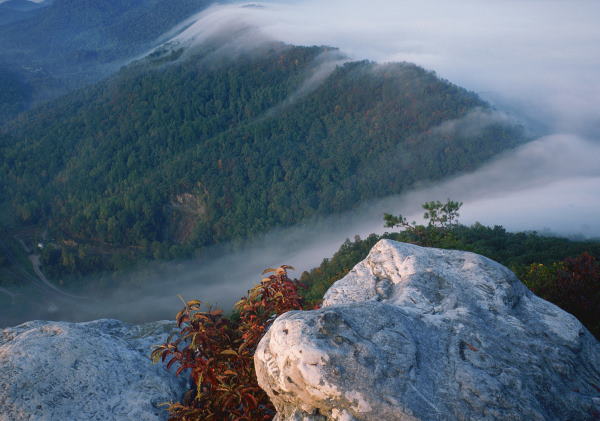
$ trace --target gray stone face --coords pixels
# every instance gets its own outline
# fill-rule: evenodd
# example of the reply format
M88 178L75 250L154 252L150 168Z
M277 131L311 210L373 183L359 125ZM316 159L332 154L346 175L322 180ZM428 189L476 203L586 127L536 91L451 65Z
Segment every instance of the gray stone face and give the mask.
M382 239L371 251L368 257L329 289L321 310L286 313L277 319L260 343L254 358L259 382L267 392L278 410L277 421L354 421L529 420L593 420L600 411L600 344L573 316L532 294L508 268L474 253L426 248Z
M34 321L0 331L0 421L14 421L29 420L33 421L118 420L159 420L168 418L165 410L157 406L162 402L178 400L184 388L183 379L178 379L161 364L153 365L148 357L153 345L163 343L173 326L173 322L159 322L136 326L113 320L99 320L85 323L77 323Z

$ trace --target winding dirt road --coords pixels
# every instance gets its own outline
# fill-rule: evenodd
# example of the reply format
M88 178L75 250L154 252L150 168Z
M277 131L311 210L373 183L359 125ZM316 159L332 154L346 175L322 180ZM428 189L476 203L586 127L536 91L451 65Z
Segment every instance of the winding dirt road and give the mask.
M66 297L78 299L85 298L85 297L74 295L63 291L48 280L41 270L40 267L40 256L35 254L30 254L28 257L32 265L34 271L40 281L44 283L47 287L60 294Z

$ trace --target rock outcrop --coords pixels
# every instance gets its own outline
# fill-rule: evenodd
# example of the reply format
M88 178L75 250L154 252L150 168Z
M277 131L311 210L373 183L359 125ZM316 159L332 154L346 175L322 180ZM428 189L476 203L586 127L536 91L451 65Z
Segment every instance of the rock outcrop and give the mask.
M184 389L183 380L166 371L163 364L153 365L149 358L152 345L163 343L174 325L170 322L159 322L136 326L113 320L99 320L94 322L77 323L34 321L0 331L0 421L14 421L29 420L33 421L118 420L133 420L140 421L166 419L166 411L159 407L160 403L179 399Z
M505 266L473 253L426 248L382 239L371 251L368 257L328 290L321 310L286 313L277 319L260 343L254 358L259 382L267 392L278 410L277 421L323 420L354 421L529 420L593 420L600 415L600 344L573 316L534 295Z

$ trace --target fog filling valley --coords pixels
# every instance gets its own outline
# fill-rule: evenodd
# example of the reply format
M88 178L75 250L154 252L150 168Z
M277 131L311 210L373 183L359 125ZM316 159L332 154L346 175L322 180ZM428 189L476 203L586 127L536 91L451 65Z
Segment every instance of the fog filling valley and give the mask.
M421 215L420 204L427 201L452 199L462 201L461 222L501 225L512 231L535 230L567 236L600 237L600 71L600 3L593 1L496 0L492 1L460 0L451 2L387 0L357 1L353 0L303 1L219 5L202 12L167 35L171 42L198 43L224 28L254 27L256 38L245 40L249 44L260 39L271 39L298 45L328 45L338 47L352 59L370 59L378 62L399 61L414 62L461 86L474 91L511 118L519 119L536 135L536 139L485 164L479 170L433 185L422 185L405 194L363 204L345 214L309 221L296 227L275 230L251 241L235 252L223 252L221 247L210 251L211 259L152 265L139 272L145 280L133 286L118 288L102 301L61 299L44 303L36 317L81 320L108 316L135 322L173 317L180 305L177 293L188 299L197 298L227 308L260 279L262 269L287 264L295 266L294 276L319 264L323 258L331 256L346 238L383 231L383 212L400 213L418 220ZM313 83L326 83L326 74L314 74ZM456 122L448 122L438 130L450 130ZM97 291L89 290L83 295L94 296ZM470 127L479 122L471 115ZM332 70L328 67L319 67L326 73Z

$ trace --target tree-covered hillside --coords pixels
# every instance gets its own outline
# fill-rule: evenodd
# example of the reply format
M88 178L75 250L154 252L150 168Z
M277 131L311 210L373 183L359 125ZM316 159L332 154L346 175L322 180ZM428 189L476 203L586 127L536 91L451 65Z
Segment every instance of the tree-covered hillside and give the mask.
M133 52L139 52L139 46L146 47L161 35L195 12L207 6L211 2L204 0L180 0L176 1L154 0L54 0L50 5L30 14L28 18L0 26L0 52L12 57L17 54L47 61L53 66L69 66L77 61L92 60L103 62L125 57Z
M31 89L19 73L0 63L0 122L6 120L24 110L28 107L31 99Z
M384 214L385 227L400 228L401 232L387 232L381 235L373 234L364 239L357 236L354 241L346 240L330 259L324 259L319 267L302 273L302 296L309 304L318 305L331 285L343 277L357 264L365 258L376 243L384 238L416 244L421 246L470 251L490 258L507 266L537 295L557 305L578 318L596 337L600 337L600 241L596 239L576 241L558 237L541 236L534 232L508 232L501 226L484 226L479 223L469 226L459 224L457 220L462 203L449 201L445 204L438 202L428 202L423 205L427 226L409 222L401 215Z
M184 60L177 60L178 52L132 65L112 79L44 106L8 124L0 139L0 196L3 200L4 224L36 225L40 233L48 228L45 262L60 272L85 272L118 266L116 255L127 258L169 258L189 254L203 246L249 237L272 227L290 225L308 217L346 210L365 200L401 192L419 181L440 179L464 170L471 170L490 157L522 141L521 129L501 121L466 130L449 129L441 123L462 118L472 112L489 113L489 107L474 94L437 78L434 74L409 63L379 65L368 61L350 62L339 66L318 87L305 85L327 56L340 57L333 49L317 47L293 47L271 44L258 51L230 56L201 52Z
M535 232L509 232L501 226L492 227L475 224L471 226L459 225L452 228L446 235L437 238L427 246L469 251L486 256L510 268L522 280L526 281L529 269L532 264L540 264L550 266L555 262L587 252L600 261L600 241L594 240L576 241L558 237L542 236ZM371 234L365 238L355 237L352 241L348 238L331 258L324 259L320 266L302 274L301 280L306 286L304 296L311 302L315 303L321 300L325 292L332 283L345 276L354 266L365 258L373 246L381 239L389 239L423 245L420 241L407 231L386 233L381 235Z

